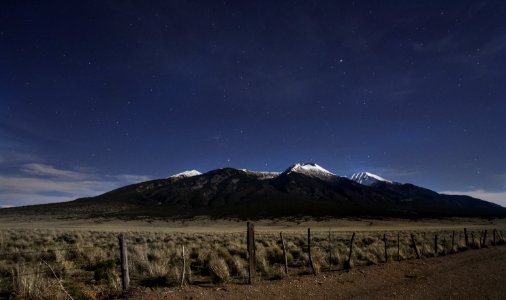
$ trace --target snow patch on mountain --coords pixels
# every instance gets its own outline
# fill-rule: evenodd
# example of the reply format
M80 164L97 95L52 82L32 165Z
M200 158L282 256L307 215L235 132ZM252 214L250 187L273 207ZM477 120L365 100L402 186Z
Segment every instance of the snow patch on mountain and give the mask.
M283 172L286 174L295 173L304 174L304 175L326 179L336 176L336 175L325 169L317 164L313 163L299 163L292 165L292 166Z
M169 177L170 178L183 178L197 176L202 174L202 173L196 170L187 170L189 171L180 172L182 173L175 174Z
M271 179L276 177L281 173L277 172L273 172L259 171L255 171L244 169L242 169L240 170L250 175L256 176L257 178L262 180Z
M367 172L360 172L352 175L350 178L352 180L363 185L370 186L372 186L380 182L383 182L392 184L393 182L383 178L377 175Z

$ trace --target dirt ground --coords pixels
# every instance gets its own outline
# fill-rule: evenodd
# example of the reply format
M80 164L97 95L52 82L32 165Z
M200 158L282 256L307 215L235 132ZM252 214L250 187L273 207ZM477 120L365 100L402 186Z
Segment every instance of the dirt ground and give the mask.
M257 282L253 285L235 285L231 284L218 287L206 287L192 286L179 289L135 289L128 295L127 299L262 299L506 299L506 246L500 246L477 250L471 250L453 255L426 259L384 263L372 266L357 267L348 272L344 271L325 272L315 276L309 275L293 277L277 281L265 281Z

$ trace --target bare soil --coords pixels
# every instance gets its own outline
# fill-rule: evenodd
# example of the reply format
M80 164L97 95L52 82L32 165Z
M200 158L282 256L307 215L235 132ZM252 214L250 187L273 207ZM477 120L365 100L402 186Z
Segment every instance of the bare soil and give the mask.
M175 289L164 288L152 289L136 289L126 296L127 299L269 299L451 299L506 299L506 293L506 245L475 250L471 250L448 256L408 261L384 263L372 266L357 267L349 271L340 271L324 272L316 276L309 275L292 277L276 281L259 281L251 285L244 285L232 284L211 287L191 286Z

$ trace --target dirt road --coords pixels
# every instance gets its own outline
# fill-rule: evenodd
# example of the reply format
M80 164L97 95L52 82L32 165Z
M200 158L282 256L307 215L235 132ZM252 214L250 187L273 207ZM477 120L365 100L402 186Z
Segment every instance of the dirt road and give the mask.
M459 254L442 257L389 263L370 266L358 267L348 272L343 271L325 272L316 276L309 275L299 276L277 281L262 281L251 286L247 285L226 285L222 287L205 288L196 286L179 289L136 290L127 298L132 299L267 299L403 299L506 299L506 245L498 247L467 251Z

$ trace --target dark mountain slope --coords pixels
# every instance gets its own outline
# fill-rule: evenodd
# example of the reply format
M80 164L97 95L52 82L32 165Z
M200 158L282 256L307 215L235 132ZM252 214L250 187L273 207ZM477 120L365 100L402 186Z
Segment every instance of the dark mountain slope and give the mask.
M495 204L466 196L453 196L439 194L433 191L410 184L383 182L376 183L372 186L363 185L344 177L336 176L316 165L302 165L298 164L280 174L270 175L228 168L214 170L207 173L194 176L160 179L126 186L98 196L63 203L33 206L25 208L16 208L9 211L26 209L47 214L56 212L69 215L108 216L116 216L189 217L199 215L207 215L213 217L233 217L246 218L304 216L385 216L412 217L463 216L505 216L505 209Z

